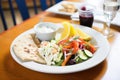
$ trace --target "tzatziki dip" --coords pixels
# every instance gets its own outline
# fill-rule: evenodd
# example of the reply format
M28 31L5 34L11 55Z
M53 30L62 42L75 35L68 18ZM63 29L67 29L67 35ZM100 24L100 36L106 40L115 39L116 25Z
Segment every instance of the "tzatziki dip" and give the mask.
M48 27L42 26L43 27L39 27L38 29L40 33L47 33L54 32L54 30L53 29Z

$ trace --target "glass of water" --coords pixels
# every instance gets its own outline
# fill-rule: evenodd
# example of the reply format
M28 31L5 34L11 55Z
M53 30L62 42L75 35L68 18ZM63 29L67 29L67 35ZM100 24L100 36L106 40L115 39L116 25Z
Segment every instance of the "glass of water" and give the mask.
M104 15L106 20L106 24L107 26L103 33L104 33L104 35L108 38L114 35L110 30L111 21L113 20L119 8L119 5L118 0L104 0L103 7Z

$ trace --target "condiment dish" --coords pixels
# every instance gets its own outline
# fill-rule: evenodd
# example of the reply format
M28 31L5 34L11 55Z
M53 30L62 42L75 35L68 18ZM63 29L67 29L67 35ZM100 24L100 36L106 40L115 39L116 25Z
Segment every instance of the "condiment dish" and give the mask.
M36 34L36 35L39 39L43 41L46 40L50 40L54 38L56 33L58 29L57 25L55 23L49 22L41 22L39 23L34 26L34 30Z

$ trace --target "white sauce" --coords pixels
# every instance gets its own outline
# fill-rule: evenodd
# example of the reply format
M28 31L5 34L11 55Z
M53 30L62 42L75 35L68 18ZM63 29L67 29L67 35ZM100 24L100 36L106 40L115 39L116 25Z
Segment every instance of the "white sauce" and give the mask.
M38 29L40 33L49 33L55 31L51 28L47 28L49 27L41 26L43 27L39 27Z

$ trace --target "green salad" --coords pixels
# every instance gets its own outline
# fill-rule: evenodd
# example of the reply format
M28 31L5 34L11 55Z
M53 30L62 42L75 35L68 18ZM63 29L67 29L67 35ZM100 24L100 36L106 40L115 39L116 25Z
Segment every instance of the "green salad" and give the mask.
M84 40L79 37L75 36L59 41L54 40L48 41L42 41L39 50L38 48L39 53L44 59L45 60L47 65L54 65L61 66L72 65L80 63L85 61L92 57L96 50L95 46L88 42Z

